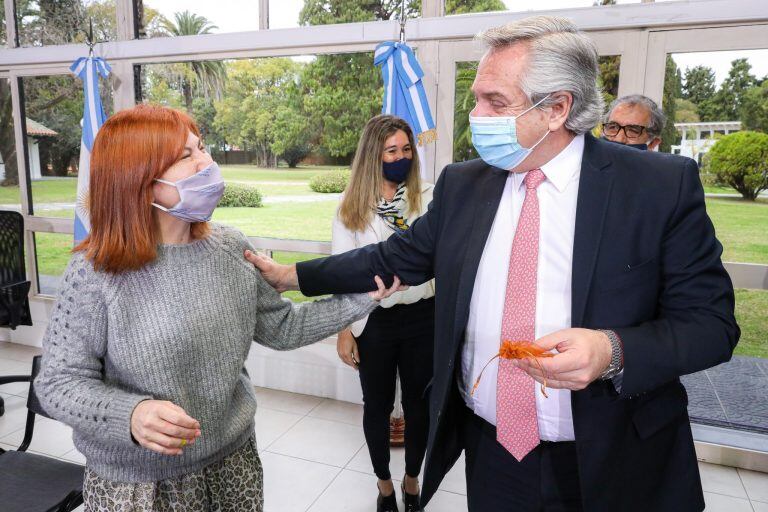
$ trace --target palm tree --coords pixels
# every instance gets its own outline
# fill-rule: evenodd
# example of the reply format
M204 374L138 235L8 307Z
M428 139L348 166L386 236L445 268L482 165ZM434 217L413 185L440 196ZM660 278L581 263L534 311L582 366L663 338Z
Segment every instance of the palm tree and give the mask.
M219 97L225 80L226 70L223 61L193 61L181 64L179 75L184 100L187 111L192 112L193 91L208 98L210 96ZM212 33L218 27L210 22L207 18L185 11L174 13L175 22L167 19L162 19L161 26L170 36L202 35Z

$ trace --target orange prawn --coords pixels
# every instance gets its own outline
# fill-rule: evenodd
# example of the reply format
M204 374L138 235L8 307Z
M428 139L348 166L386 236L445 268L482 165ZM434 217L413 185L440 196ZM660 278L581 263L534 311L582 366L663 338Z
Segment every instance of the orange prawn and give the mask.
M524 359L531 359L537 364L540 370L544 373L543 367L537 358L544 358L553 357L553 354L538 346L526 341L516 341L504 340L498 353L488 361L481 371L472 389L470 396L474 394L478 386L483 373L489 364L494 360L499 358L515 360ZM541 391L545 398L549 398L546 392L546 376L541 386Z

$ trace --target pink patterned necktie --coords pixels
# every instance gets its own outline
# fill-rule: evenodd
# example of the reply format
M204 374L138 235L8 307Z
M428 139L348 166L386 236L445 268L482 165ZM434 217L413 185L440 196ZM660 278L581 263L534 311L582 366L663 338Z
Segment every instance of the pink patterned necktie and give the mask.
M536 294L539 238L539 204L536 189L547 178L540 169L532 169L524 178L526 193L513 241L511 253L502 323L502 340L533 342L535 338ZM540 443L535 395L535 382L526 373L512 365L510 360L500 358L497 383L497 439L519 462Z

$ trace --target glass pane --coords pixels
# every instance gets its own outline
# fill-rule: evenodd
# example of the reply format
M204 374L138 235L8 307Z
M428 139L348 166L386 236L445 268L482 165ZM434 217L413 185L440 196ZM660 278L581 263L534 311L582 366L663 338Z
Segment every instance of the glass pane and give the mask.
M80 123L83 111L83 96L81 80L69 75L22 78L25 104L28 160L31 182L33 212L39 216L73 218L76 199L77 179L82 132ZM101 81L101 94L105 112L109 115L112 111L112 89L110 81Z
M768 152L768 50L750 50L670 54L667 59L663 104L665 113L670 117L662 149L695 159L699 164L706 197L707 209L723 247L723 259L727 261L768 264L768 238L764 235L768 222L768 183L760 170L766 163L755 165L755 148L762 147ZM768 397L755 376L768 356L768 289L738 289L736 293L736 314L742 333L732 362L683 378L691 400L689 411L693 422L767 433L768 418L760 411L768 410Z
M470 111L474 108L475 102L471 89L477 70L477 62L457 62L456 67L454 117L453 162L470 160L479 157L472 145L468 116ZM618 92L619 72L621 57L617 56L600 56L599 60L601 85L606 103L609 104L616 96Z
M215 2L209 2L182 0L136 0L137 12L141 14L138 25L139 38L171 37L185 35L196 35L237 32L259 30L258 0L219 0Z
M330 24L383 20L400 19L401 1L383 0L368 2L352 2L344 0L269 0L269 29L296 27L306 25L325 25ZM416 0L406 0L406 15L411 18L420 16L420 2Z
M371 52L353 54L252 59L142 65L139 70L142 100L188 110L198 122L210 152L219 163L232 194L247 194L236 189L257 189L262 197L260 208L233 202L216 210L213 220L235 226L251 236L330 241L331 225L338 199L347 179L342 170L348 168L354 154L362 127L372 117L380 112L383 91L379 71L373 64ZM322 181L321 185L311 186L313 179Z
M641 0L531 0L524 1L517 0L445 0L445 9L446 15L452 15L482 12L513 11L518 12L536 10L536 11L558 9L613 5L617 4L640 3Z
M11 99L10 80L6 78L0 78L0 208L20 211L20 199L14 125Z
M60 279L64 272L71 257L71 251L73 247L73 236L69 234L35 232L35 239L39 287L40 293L47 295L56 295L58 291Z
M15 0L19 41L21 46L37 46L84 42L89 28L89 20L93 20L94 38L97 41L116 39L116 0L62 0L55 2L40 0Z

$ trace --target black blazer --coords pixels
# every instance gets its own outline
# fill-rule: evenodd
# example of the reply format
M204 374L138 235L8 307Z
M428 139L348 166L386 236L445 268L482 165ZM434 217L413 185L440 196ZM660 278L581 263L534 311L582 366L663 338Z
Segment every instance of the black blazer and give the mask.
M610 382L597 381L571 396L583 506L587 511L676 511L703 510L704 502L687 411L687 395L678 377L728 361L740 335L734 316L734 295L731 281L720 260L722 249L705 210L704 195L694 160L625 147L586 136L580 177L573 254L572 301L572 326L614 329L624 344L624 374L620 395ZM434 375L429 394L431 420L422 495L427 502L463 449L458 436L458 413L464 405L457 393L457 373L477 268L507 179L507 172L488 166L481 159L447 166L438 180L430 210L403 235L347 253L296 265L301 289L305 295L370 291L375 274L390 282L394 273L405 283L415 285L436 278L436 310Z

